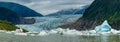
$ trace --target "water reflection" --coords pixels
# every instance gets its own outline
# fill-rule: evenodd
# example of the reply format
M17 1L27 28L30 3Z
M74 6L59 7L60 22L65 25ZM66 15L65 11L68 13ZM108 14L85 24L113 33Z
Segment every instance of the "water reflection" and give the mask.
M81 42L120 42L120 36L118 35L102 35L98 36L81 36L79 37L80 41Z
M108 42L109 40L109 36L107 36L103 35L105 36L100 36L101 39L99 40L102 42Z

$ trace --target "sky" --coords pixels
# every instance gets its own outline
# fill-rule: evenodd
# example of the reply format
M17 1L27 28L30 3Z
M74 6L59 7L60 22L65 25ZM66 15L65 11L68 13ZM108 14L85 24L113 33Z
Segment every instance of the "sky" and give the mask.
M89 5L95 0L0 0L1 1L8 2L12 2L20 4L28 7L36 11L37 12L42 14L43 15L47 15L51 13L57 12L57 11L65 9L69 9L74 8L72 9L77 8L83 8L83 6L88 5Z

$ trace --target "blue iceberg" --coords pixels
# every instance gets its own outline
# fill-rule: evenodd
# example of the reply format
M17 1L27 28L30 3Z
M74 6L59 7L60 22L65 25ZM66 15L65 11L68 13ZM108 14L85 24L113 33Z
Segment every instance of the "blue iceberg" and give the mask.
M97 33L107 32L111 31L111 27L108 23L106 19L101 25L95 27L96 34Z

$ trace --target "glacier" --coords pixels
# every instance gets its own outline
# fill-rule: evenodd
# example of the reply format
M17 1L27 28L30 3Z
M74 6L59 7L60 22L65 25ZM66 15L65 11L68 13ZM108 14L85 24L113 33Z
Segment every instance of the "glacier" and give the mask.
M120 34L120 30L118 30L112 29L112 28L109 24L107 20L105 20L102 24L95 27L95 29L91 30L80 31L73 29L68 29L70 28L66 29L58 28L57 26L69 23L73 23L74 22L78 19L80 15L63 15L59 16L54 16L50 17L52 16L48 17L50 16L45 17L47 16L43 17L25 17L28 18L33 18L37 21L36 22L35 24L27 25L15 25L18 26L20 28L28 30L30 32L24 33L15 33L15 35L24 35L39 36L44 36L52 34L65 35L74 35L72 36L77 35L88 35L95 36L100 34L104 34L102 35L107 34L107 35L110 34Z
M32 24L28 25L30 24L25 25L25 24L20 25L16 25L17 27L25 29L30 31L34 31L39 32L43 30L49 30L57 28L58 26L70 23L73 23L74 22L82 16L81 14L77 15L65 15L55 16L51 16L37 17L24 17L27 18L33 18L37 21L33 24Z

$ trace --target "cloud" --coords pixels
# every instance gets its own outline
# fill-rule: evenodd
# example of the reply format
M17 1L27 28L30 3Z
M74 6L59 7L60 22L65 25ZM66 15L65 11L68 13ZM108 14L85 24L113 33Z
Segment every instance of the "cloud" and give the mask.
M46 15L50 13L57 12L59 10L73 8L80 8L85 5L91 4L94 0L0 0L0 1L11 2L18 3L26 6L38 12L44 14L42 15Z

